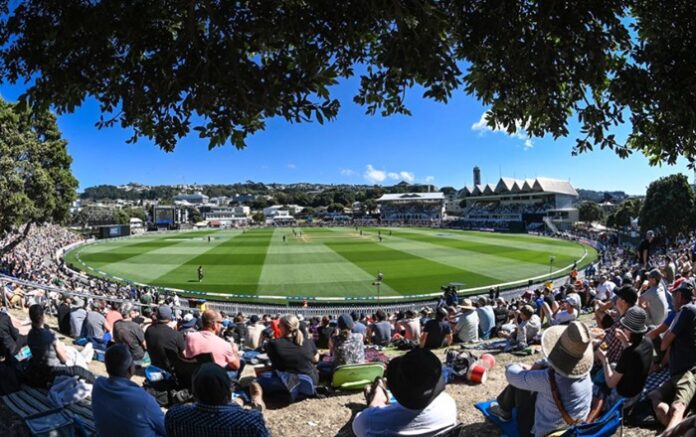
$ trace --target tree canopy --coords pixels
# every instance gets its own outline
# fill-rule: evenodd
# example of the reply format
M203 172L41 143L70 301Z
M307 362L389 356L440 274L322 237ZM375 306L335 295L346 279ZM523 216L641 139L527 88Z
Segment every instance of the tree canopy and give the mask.
M601 221L604 217L604 212L598 203L589 201L585 201L580 204L578 208L579 210L579 217L580 221L589 222L597 222Z
M644 202L640 211L639 223L643 232L649 229L656 230L670 237L674 236L681 232L686 232L693 227L696 210L696 195L686 176L681 173L658 179L649 185Z
M456 91L473 95L488 107L488 125L512 132L522 129L534 136L568 137L570 121L577 118L581 132L572 151L576 153L597 148L610 148L623 157L636 150L645 153L653 164L685 157L693 163L696 156L696 26L696 14L690 1L659 2L643 0L536 1L393 1L347 0L342 2L278 0L233 2L166 0L134 2L31 0L11 4L4 0L5 12L0 19L0 76L5 81L30 83L21 101L40 109L53 108L59 113L72 111L90 95L99 102L103 114L98 126L119 125L133 129L132 141L145 136L169 152L192 130L208 140L210 148L229 143L242 149L249 135L265 128L265 120L277 116L293 122L333 120L341 107L332 87L342 78L360 75L360 85L353 99L371 114L409 114L404 91L417 85L425 97L446 103ZM611 128L627 121L632 127L627 139L618 141Z
M0 99L0 240L9 236L7 244L0 248L0 255L14 248L28 233L31 226L51 222L61 222L65 220L69 211L70 203L74 200L77 183L70 170L71 159L66 148L67 143L63 138L57 126L55 117L47 112L31 112L22 110Z

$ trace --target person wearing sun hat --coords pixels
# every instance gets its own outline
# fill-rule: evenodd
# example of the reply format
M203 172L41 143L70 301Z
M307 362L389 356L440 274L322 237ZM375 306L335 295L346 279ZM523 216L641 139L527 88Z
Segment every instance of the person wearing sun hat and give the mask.
M455 401L445 390L445 383L442 373L442 363L436 355L427 349L413 349L404 355L391 359L385 372L386 380L379 378L365 392L368 408L357 414L351 426L356 437L409 435L430 436L441 435L457 425L457 409ZM387 389L391 392L396 402L390 402Z
M653 361L653 346L651 340L645 336L648 330L646 324L647 314L643 309L637 306L632 306L626 311L617 324L615 335L622 345L622 352L614 368L610 362L605 351L600 348L595 352L602 366L604 374L604 384L595 384L593 401L596 406L592 410L598 412L608 409L620 398L633 398L642 392Z
M508 366L505 374L509 384L497 398L497 403L491 407L490 412L502 420L511 420L513 407L517 409L517 426L521 436L531 433L538 437L545 436L552 432L569 427L569 421L584 420L590 411L592 391L592 384L589 374L593 364L594 356L589 328L583 322L573 321L567 326L554 326L547 329L541 337L542 349L545 359L534 364L531 368L517 363Z
M461 312L456 319L456 323L453 328L454 337L457 341L465 343L472 342L477 342L479 339L479 317L475 307L470 299L464 299L458 308Z

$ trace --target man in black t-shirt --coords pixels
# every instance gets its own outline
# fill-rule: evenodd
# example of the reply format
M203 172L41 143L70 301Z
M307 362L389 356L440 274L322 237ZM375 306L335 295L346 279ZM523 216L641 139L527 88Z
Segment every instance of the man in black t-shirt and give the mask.
M648 268L648 263L653 242L654 236L654 232L650 229L646 234L646 238L639 243L638 252L638 260L641 265L646 269Z
M175 330L168 326L172 319L172 311L169 306L163 305L156 310L156 322L151 325L145 333L145 338L149 356L153 365L167 371L171 369L170 364L165 353L165 349L170 349L181 353L185 348L185 343L184 338L181 332Z
M436 318L428 321L424 327L420 339L420 347L427 349L436 349L445 346L451 345L453 337L452 329L449 323L446 319L448 315L446 308L438 308L436 311Z
M59 331L62 334L68 336L70 335L70 314L72 309L71 306L71 301L70 297L66 296L63 300L58 307L57 311L57 315Z

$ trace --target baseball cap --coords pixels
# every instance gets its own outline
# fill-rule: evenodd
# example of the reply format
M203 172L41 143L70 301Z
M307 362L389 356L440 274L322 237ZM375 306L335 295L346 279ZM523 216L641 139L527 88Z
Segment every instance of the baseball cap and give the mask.
M161 321L171 321L172 317L172 308L166 305L162 305L157 308L157 319Z

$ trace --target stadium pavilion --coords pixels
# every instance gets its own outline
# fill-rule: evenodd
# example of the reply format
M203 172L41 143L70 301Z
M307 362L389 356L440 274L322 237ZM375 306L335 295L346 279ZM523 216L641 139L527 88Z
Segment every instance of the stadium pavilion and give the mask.
M385 194L377 200L380 207L380 215L383 224L396 224L400 223L404 224L423 225L427 226L440 224L444 216L445 206L445 197L443 193L439 192L431 193L409 193Z
M458 196L464 205L462 219L474 228L482 225L516 231L533 230L547 226L555 231L570 229L579 218L579 213L576 205L579 197L577 192L570 182L543 177L532 179L516 179L502 176L497 184L480 184L460 189Z

